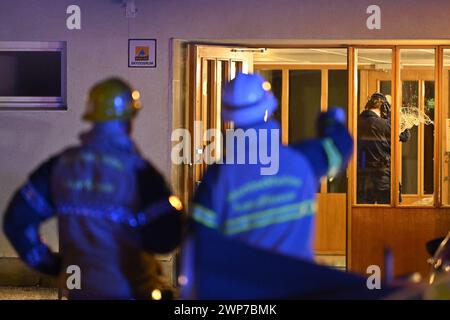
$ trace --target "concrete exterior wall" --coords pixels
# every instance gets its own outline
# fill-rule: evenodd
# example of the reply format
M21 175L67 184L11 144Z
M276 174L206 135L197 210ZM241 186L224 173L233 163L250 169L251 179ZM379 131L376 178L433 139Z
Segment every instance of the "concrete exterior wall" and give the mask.
M374 2L370 0L228 0L136 0L138 11L136 19L126 20L120 0L0 0L0 41L67 41L67 76L68 110L60 112L44 111L0 111L0 212L3 212L11 193L25 180L28 173L42 161L68 144L75 143L77 135L85 126L79 120L84 108L84 98L89 87L99 79L112 75L122 76L130 81L141 92L144 107L137 121L134 135L143 152L166 176L170 177L170 132L171 128L170 83L170 39L237 39L242 41L272 39L450 39L450 2L446 0L433 0L423 1L401 0L394 1L380 0L375 2L382 8L382 29L373 31L366 29L366 8ZM158 40L157 69L127 69L127 38L154 38ZM72 4L80 5L82 13L82 30L70 31L66 29L66 8ZM0 232L0 257L16 255ZM56 245L55 224L51 223L45 227L44 234L52 244Z

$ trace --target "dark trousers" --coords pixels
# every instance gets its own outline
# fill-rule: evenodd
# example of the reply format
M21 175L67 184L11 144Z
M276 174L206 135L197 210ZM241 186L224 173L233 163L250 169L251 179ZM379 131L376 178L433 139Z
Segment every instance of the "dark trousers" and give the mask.
M357 204L390 204L390 174L385 170L381 169L366 169L362 170L358 169L357 192Z

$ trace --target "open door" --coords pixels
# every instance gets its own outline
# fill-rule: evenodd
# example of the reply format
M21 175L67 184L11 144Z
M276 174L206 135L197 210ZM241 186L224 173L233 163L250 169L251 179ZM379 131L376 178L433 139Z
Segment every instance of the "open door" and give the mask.
M216 129L223 130L233 125L230 123L224 123L221 119L221 98L222 84L227 82L234 78L238 72L253 73L253 55L251 51L244 48L240 48L206 45L189 45L188 49L190 62L189 65L189 72L190 76L189 83L189 103L190 107L189 122L190 130L193 134L193 139L192 162L190 165L189 176L188 180L190 181L189 193L191 196L195 188L200 182L207 166L203 160L206 144L211 142L207 141L203 141L205 131L209 129ZM214 158L220 158L222 147L219 141L215 141Z
M232 124L221 121L221 96L222 84L234 78L237 72L251 73L255 70L271 82L273 91L280 105L278 110L273 117L281 122L283 143L294 142L298 139L309 138L308 134L315 135L315 121L320 111L325 111L333 105L347 106L348 97L347 92L348 75L347 68L347 50L339 48L331 50L304 49L290 50L286 54L303 60L293 65L283 63L283 56L279 57L281 51L287 49L279 49L270 64L264 63L264 59L270 59L271 51L254 48L238 48L234 47L192 44L188 46L189 58L189 113L188 128L193 134L192 162L189 167L189 173L185 180L190 184L187 188L190 199L207 166L203 160L205 148L211 141L202 142L205 131L212 128L221 130L229 128ZM318 210L316 222L317 227L315 246L315 252L325 263L340 266L345 265L346 243L346 233L347 177L345 174L334 181L323 180L318 191ZM222 147L219 140L214 150L218 151L213 158L219 158ZM324 64L324 61L334 60L334 64ZM318 60L316 64L309 62Z

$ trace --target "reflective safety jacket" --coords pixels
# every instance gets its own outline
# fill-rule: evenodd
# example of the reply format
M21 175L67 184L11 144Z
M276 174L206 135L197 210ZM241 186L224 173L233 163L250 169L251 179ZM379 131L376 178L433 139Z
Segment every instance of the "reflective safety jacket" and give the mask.
M268 167L260 162L256 164L240 164L236 161L232 164L214 164L209 167L196 193L192 210L192 217L195 221L253 246L295 257L309 260L313 258L312 248L314 233L314 217L317 207L315 198L320 178L328 173L333 176L344 168L352 152L352 140L345 126L339 122L326 127L319 138L305 141L295 145L274 147L275 156L278 151L278 171L272 175L261 175L261 167ZM267 139L270 146L270 133L262 134L260 129L279 130L279 124L274 120L252 127L258 131L257 139L249 142L244 151L259 150L262 142ZM265 150L271 150L269 145Z
M80 271L81 288L68 291L68 298L149 299L153 289L159 285L158 278L159 268L153 253L167 253L175 248L180 240L181 214L169 202L170 192L160 174L140 155L127 135L98 133L94 130L82 136L82 145L70 148L42 164L14 196L7 209L4 220L5 233L20 256L29 265L42 273L66 276L68 266L78 266ZM39 225L52 216L58 217L60 254L54 254L39 238ZM65 290L66 281L61 281Z

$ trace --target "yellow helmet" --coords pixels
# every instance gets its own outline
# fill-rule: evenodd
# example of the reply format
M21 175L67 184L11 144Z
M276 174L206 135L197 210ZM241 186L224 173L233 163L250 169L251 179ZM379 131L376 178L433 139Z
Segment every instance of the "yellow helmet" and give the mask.
M87 121L97 122L113 120L127 120L133 118L137 113L141 106L140 99L139 101L140 95L138 91L134 90L125 82L118 78L109 78L94 85L89 93L87 101L87 109L82 118Z

